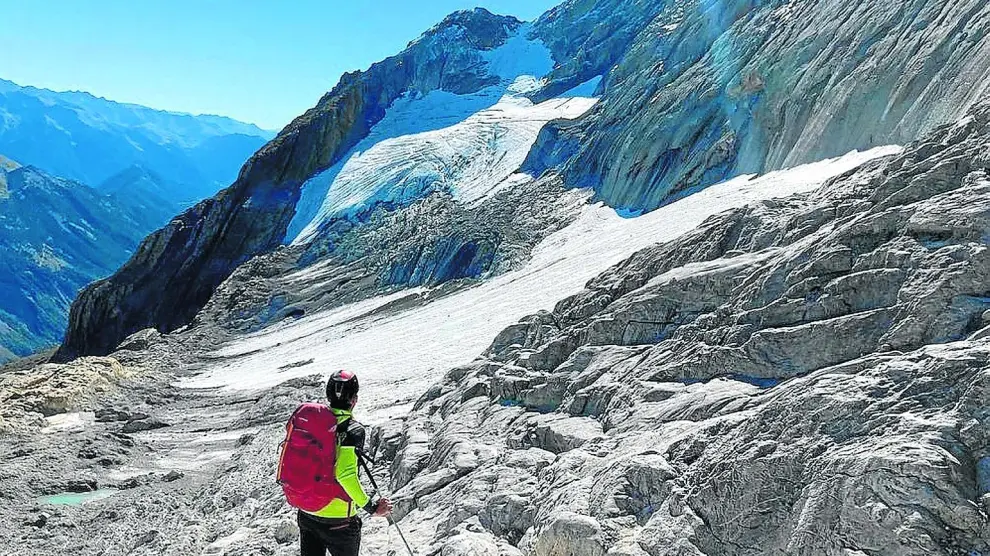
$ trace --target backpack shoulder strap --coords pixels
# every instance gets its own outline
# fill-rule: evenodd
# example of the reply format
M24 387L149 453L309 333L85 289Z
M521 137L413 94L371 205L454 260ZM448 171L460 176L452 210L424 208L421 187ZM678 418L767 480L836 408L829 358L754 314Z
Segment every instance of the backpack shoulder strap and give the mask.
M346 445L345 441L349 435L351 419L347 418L340 420L338 419L336 429L336 442L337 446Z

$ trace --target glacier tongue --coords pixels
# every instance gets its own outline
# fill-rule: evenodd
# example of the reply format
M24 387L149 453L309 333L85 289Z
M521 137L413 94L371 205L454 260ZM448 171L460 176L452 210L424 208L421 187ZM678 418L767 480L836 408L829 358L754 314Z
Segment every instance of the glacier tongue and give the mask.
M457 199L469 202L485 196L521 166L543 126L553 119L571 119L581 115L597 101L591 98L557 98L535 105L524 97L507 94L492 106L469 116L461 122L442 129L406 135L391 132L390 126L406 126L409 116L439 113L435 120L450 118L450 109L473 105L475 99L459 99L451 103L449 93L432 92L420 99L402 99L362 145L358 145L347 160L314 177L303 189L303 200L310 188L327 191L317 214L290 242L297 244L306 243L318 235L320 225L336 217L354 216L378 203L406 204L434 191L448 191ZM377 137L389 137L375 142ZM491 95L487 90L480 94Z
M623 218L603 204L586 205L577 221L540 243L526 267L410 310L387 312L374 311L408 296L429 300L430 291L418 289L380 297L311 316L238 339L214 354L222 362L207 372L181 381L182 387L224 387L228 389L268 388L292 378L309 375L330 368L358 368L371 388L384 388L399 381L409 381L409 386L421 391L447 369L468 361L486 348L497 333L523 316L551 307L562 297L581 289L587 281L645 246L670 240L694 228L711 215L755 201L809 191L829 179L874 158L900 152L900 147L884 147L758 177L742 176L707 189L638 218ZM572 192L575 204L583 203L591 192L579 189ZM285 362L310 361L303 365L284 369ZM270 371L283 366L281 373Z
M591 95L597 82L536 105L523 95L538 90L543 84L542 77L552 70L553 61L549 51L541 41L526 37L530 26L524 25L504 45L482 54L487 72L500 78L500 83L470 94L456 94L440 90L425 94L407 93L393 103L382 120L372 128L371 133L337 164L313 177L304 184L294 218L287 232L286 243L305 244L317 237L321 226L334 218L353 218L378 204L404 205L437 190L448 192L461 202L472 203L515 182L509 177L521 166L544 125L552 120L578 118L597 102Z

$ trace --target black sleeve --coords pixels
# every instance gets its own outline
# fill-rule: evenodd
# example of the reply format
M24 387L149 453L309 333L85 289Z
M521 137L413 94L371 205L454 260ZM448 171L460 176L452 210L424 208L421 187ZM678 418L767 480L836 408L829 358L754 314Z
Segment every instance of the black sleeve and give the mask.
M363 456L366 439L366 429L359 423L350 419L347 423L347 427L345 431L340 445L345 446L354 447L359 460ZM372 493L367 503L363 508L367 513L372 514L376 511L378 503L378 498L377 493Z
M341 440L340 445L354 447L358 452L363 452L364 450L366 439L366 432L364 427L360 423L353 421L348 421L344 436Z

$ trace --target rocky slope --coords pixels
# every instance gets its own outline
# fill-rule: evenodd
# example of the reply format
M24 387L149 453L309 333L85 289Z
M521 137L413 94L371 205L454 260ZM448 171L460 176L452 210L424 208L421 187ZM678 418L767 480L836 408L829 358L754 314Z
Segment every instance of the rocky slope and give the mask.
M126 340L109 358L82 358L62 366L24 360L0 369L0 534L0 546L14 547L18 556L49 554L52 546L71 546L79 554L296 554L292 512L271 477L286 415L300 400L320 398L324 369L342 367L359 370L363 384L359 418L371 426L405 415L419 397L452 366L472 360L504 326L577 290L589 279L646 246L676 238L726 208L812 190L829 178L883 154L901 152L895 148L858 154L761 177L743 178L720 184L640 218L622 218L607 206L585 204L589 191L573 191L561 196L559 180L549 178L497 193L492 201L467 210L439 194L416 202L407 211L377 216L346 240L370 250L379 239L397 249L381 262L369 256L345 264L332 260L282 274L278 257L260 257L239 268L186 330L166 335L146 330ZM496 265L509 267L505 273L487 280L458 280L375 296L375 280L367 278L403 258L417 227L435 226L430 235L472 230L463 220L483 221L487 226L473 229L479 236L506 235L496 251ZM267 294L282 287L302 314L249 334L235 333L265 320L254 313L259 307L281 310L279 303L265 304ZM371 555L399 548L399 540L382 520L369 520L364 545ZM436 549L431 538L438 523L409 520L403 523L420 553ZM394 421L374 436L389 438L378 452L391 460L401 432ZM568 225L528 247L544 229L556 226L560 216ZM575 207L552 204L552 195L570 198ZM379 466L380 484L387 485L386 466ZM404 226L394 220L412 216Z
M390 471L403 526L429 538L430 554L644 555L867 554L929 555L986 554L990 549L990 321L990 149L990 103L985 102L959 123L939 128L898 155L841 176L814 193L758 204L717 216L681 239L644 250L588 283L586 290L503 331L479 360L456 369L417 402L414 412L382 449L395 455Z
M8 159L0 170L0 265L5 270L0 276L0 362L57 345L61 341L67 321L69 305L81 288L92 281L109 275L132 254L143 236L167 222L180 209L156 194L161 188L145 173L140 181L135 174L122 175L116 182L119 189L102 192L79 183L51 176L33 167L20 167Z
M274 134L251 125L216 116L195 116L155 110L138 105L117 103L80 92L57 92L19 85L0 79L0 151L23 164L36 166L50 173L95 187L129 167L140 166L158 174L170 185L167 201L187 205L209 196L233 181L240 166Z
M479 10L452 15L400 53L363 71L349 74L313 108L290 125L246 164L234 186L192 209L148 241L119 274L86 290L75 304L60 358L106 353L131 332L150 326L169 332L188 323L236 268L253 257L275 251L285 239L323 237L322 255L341 229L362 225L376 210L403 211L413 200L472 181L466 164L452 164L441 143L424 149L416 164L390 166L371 151L413 133L424 134L457 126L498 107L500 86L540 107L574 86L603 97L598 107L578 119L545 126L521 167L534 178L547 170L561 170L566 187L594 186L599 198L631 214L656 208L667 199L743 172L761 172L869 146L905 142L960 115L982 89L988 66L987 6L975 0L947 4L930 0L861 3L850 0L630 2L569 0L530 25ZM492 69L531 57L494 54L517 40L541 41L552 56L550 67L519 84L504 83L507 73ZM455 111L438 118L414 116L444 94ZM479 274L477 258L465 256L452 276ZM301 215L325 215L314 235ZM450 148L464 149L464 161L475 160L476 141ZM352 190L369 205L347 205ZM365 176L340 177L363 163ZM493 142L501 140L495 126Z

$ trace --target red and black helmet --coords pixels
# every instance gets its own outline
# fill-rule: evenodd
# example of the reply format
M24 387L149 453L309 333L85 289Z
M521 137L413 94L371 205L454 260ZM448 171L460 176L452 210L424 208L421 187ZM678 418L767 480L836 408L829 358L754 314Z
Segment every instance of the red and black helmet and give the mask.
M332 408L342 409L350 409L357 394L359 389L359 384L357 376L352 372L344 370L338 370L331 375L327 383L326 390L326 394Z

